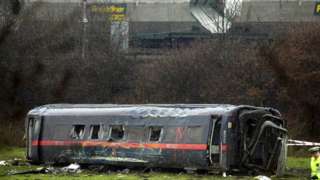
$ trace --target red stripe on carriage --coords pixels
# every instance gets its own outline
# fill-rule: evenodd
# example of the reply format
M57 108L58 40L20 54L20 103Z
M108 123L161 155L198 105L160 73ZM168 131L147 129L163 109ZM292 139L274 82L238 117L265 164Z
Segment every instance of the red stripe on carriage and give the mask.
M132 149L146 148L147 149L169 149L190 150L207 150L207 144L173 144L153 143L136 143L120 142L116 142L96 141L63 141L49 140L45 140L37 141L36 140L32 141L32 146L68 146L73 145L77 146L77 145L85 147L92 147L96 146L107 147L117 148Z

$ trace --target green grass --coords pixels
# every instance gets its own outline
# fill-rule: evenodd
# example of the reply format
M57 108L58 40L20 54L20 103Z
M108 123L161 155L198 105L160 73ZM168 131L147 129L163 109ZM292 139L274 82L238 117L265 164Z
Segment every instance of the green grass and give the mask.
M1 149L0 147L0 160L8 160L16 158L23 159L25 159L25 148L6 147L2 147Z
M211 175L205 174L206 175L194 174L179 173L167 172L158 172L144 173L137 171L130 171L130 173L126 174L114 172L110 173L99 173L91 171L86 170L79 174L36 174L14 175L6 175L11 171L21 171L35 169L39 166L0 166L0 179L24 180L27 179L35 180L50 179L72 180L82 178L80 179L101 180L109 179L112 180L142 180L140 179L149 180L167 180L171 179L188 180L194 180L198 179L203 180L235 180L239 179L246 180L253 179L253 177L245 177L233 176L225 178L218 176ZM274 179L288 179L292 180L297 179L305 179L307 176L306 172L309 167L309 158L297 157L289 157L287 162L287 166L289 169L288 175L282 178L271 178ZM24 159L25 155L24 148L2 147L0 150L0 160L11 160L15 158ZM303 169L303 174L301 171L295 172L294 169Z
M287 167L289 168L293 168L306 169L310 167L310 162L309 158L305 157L288 157L287 163Z
M170 180L174 179L185 180L217 180L221 179L226 180L232 180L239 179L246 180L253 179L248 177L244 178L234 177L223 178L221 177L208 175L204 176L194 175L181 175L166 173L158 173L136 174L132 173L126 174L119 174L115 173L107 174L96 174L80 173L82 174L70 175L49 175L45 174L33 175L21 175L9 176L5 176L2 178L9 179L32 179L36 180L43 179L53 179L70 180L75 179L75 180L80 178L82 179L99 180L106 180L104 179L113 180L139 180L143 179L148 180Z

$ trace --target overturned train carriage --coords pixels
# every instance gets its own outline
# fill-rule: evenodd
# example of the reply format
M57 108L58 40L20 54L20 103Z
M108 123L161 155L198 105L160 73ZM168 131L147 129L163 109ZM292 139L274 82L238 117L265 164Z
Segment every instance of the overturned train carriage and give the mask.
M76 162L82 164L99 164L125 166L137 166L194 169L227 172L238 172L261 171L273 173L281 173L286 154L286 148L285 144L287 134L286 125L279 112L275 109L249 106L217 105L210 104L196 105L175 104L171 105L48 105L35 108L28 113L26 120L27 144L27 158L35 163L67 163Z

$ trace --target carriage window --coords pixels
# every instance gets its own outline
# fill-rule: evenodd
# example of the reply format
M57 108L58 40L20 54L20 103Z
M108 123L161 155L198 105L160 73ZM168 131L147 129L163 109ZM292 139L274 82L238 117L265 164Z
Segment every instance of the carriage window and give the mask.
M156 126L152 126L154 127L150 127L149 132L149 141L153 141L157 142L161 140L160 139L162 131L162 127Z
M115 126L111 126L111 129L110 140L116 140L114 141L121 140L124 138L124 127L121 125L113 125Z
M102 138L104 139L108 139L109 137L110 131L108 130L110 130L109 126L103 126Z
M72 139L83 139L85 127L85 125L73 125L73 128L71 134Z
M103 132L100 127L100 125L91 125L90 132L90 138L93 139L102 139L102 132Z
M189 126L188 128L187 126L186 143L202 143L203 128L200 126Z

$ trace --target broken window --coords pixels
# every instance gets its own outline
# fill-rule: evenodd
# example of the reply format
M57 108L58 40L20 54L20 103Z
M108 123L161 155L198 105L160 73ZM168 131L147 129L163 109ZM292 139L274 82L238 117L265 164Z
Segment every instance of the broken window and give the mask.
M85 127L85 125L73 125L73 126L71 134L72 139L83 139L84 135Z
M220 143L220 139L221 139L220 135L221 125L221 121L217 121L215 124L213 134L212 145L219 145Z
M144 130L146 129L142 126L130 126L126 128L127 134L127 139L128 141L132 141L139 142L145 140L145 132Z
M197 144L202 143L203 128L200 126L189 126L188 128L187 126L186 139L186 143L190 143Z
M90 139L102 139L103 135L103 131L101 127L100 129L100 125L91 125L90 132Z
M101 129L102 133L102 136L100 136L104 139L108 139L109 138L110 130L109 126L103 126L103 132Z
M217 119L216 118L216 122L215 122L213 131L210 150L211 156L210 158L212 163L218 163L220 160L220 150L223 150L221 149L227 147L225 146L220 146L221 142L221 137L220 133L221 129L221 120Z
M156 126L152 126L154 127L150 127L149 130L149 141L153 141L157 142L161 140L160 139L162 132L162 127Z
M111 125L111 129L110 140L115 140L115 141L124 139L124 127L121 125L113 125L112 127Z

